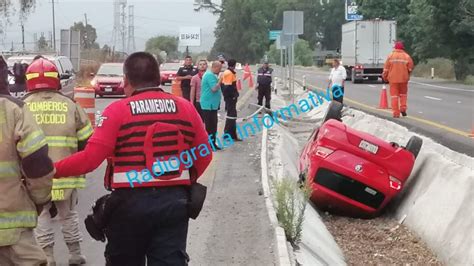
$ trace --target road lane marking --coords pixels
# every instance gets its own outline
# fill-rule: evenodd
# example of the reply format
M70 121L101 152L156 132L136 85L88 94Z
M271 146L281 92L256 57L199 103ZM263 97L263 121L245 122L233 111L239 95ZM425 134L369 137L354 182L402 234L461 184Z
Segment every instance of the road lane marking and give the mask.
M402 119L407 119L412 120L426 124L435 127L445 130L454 134L460 135L466 137L470 137L471 133L460 130L434 122L429 120L416 117L410 115ZM354 104L364 107L364 108L378 112L384 112L392 115L392 111L390 110L379 109L357 101L351 99L346 97L344 97L345 100ZM310 86L316 89L324 92L323 88L312 86ZM296 80L296 81L301 82L300 80Z
M429 96L424 96L425 98L434 100L439 101L441 101L443 99Z
M446 89L460 91L470 92L474 92L474 90L466 89L455 88L442 86L430 84L424 83L419 82L409 81L411 83L421 85L432 87Z
M370 87L375 88L377 86L373 85L367 85Z

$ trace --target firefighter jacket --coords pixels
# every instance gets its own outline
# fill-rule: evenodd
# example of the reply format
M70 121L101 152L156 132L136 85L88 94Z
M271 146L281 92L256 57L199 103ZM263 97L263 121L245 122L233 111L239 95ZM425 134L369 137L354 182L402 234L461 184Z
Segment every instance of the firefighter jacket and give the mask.
M153 88L141 91L137 91L130 97L113 103L105 109L88 144L100 144L106 146L113 151L108 170L110 176L106 175L105 186L109 188L151 187L185 185L190 185L200 175L210 162L212 155L209 149L208 137L200 117L193 105L183 98L174 96L159 89Z
M27 109L23 102L9 95L0 94L0 101L0 224L0 246L12 245L18 242L22 228L35 228L37 220L37 213L35 205L43 205L51 200L52 178L54 174L54 166L48 155L48 147L44 134L35 121L33 116Z
M36 122L44 131L49 148L49 155L53 161L58 161L84 148L87 140L91 135L93 130L90 122L86 114L82 108L72 100L59 92L54 90L41 90L28 93L25 97L24 100L30 112L32 112ZM53 179L53 189L52 193L53 201L68 199L72 192L72 189L85 187L85 175L76 176L57 178Z
M407 83L410 78L410 73L412 72L414 65L412 58L403 50L399 49L395 49L388 57L384 65L383 75L383 79L391 83Z
M262 67L258 69L257 78L257 82L259 86L270 86L272 83L272 77L273 69L271 68L264 68Z

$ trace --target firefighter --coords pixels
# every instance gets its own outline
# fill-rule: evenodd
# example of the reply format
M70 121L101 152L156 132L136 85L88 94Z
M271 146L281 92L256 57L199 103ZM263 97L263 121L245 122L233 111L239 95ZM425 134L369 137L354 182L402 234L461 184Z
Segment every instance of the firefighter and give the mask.
M53 62L43 58L39 58L31 63L26 72L28 94L23 98L29 110L33 115L36 122L44 131L49 148L49 155L53 161L57 161L83 149L93 130L90 122L84 110L72 100L59 92L60 81L58 71ZM69 264L83 264L87 261L81 253L80 243L83 239L79 229L78 212L74 209L78 201L77 189L85 187L85 177L77 175L53 180L52 195L52 203L46 205L39 218L35 233L38 243L43 249L48 258L49 265L55 265L53 250L55 241L52 219L58 213L63 235L70 254Z
M394 118L400 118L400 112L403 116L407 116L407 100L408 82L410 78L410 75L413 69L414 65L412 58L404 51L404 45L402 41L397 41L394 46L394 50L388 57L384 65L383 75L383 79L389 82L391 98L391 103L393 115Z
M51 199L52 178L54 173L53 163L48 156L48 146L44 134L35 122L34 118L22 101L10 96L8 90L5 86L0 86L0 223L0 265L43 265L48 261L43 252L36 242L33 233L33 229L37 223L37 218L42 209Z
M76 176L95 170L105 159L110 157L109 171L105 183L113 190L105 205L104 213L110 213L105 218L105 235L108 241L105 251L106 265L145 265L145 258L148 265L186 265L188 260L186 252L186 243L189 217L193 217L188 210L188 202L193 195L191 187L208 166L212 158L207 134L200 118L192 103L185 99L165 92L159 88L160 82L159 66L155 58L149 53L138 52L129 56L124 63L124 82L126 98L112 103L104 111L97 126L84 151L78 153L56 163L58 176Z
M263 65L262 67L258 69L257 78L258 101L258 105L262 106L263 104L263 99L265 96L265 107L269 109L271 108L270 101L271 103L271 93L272 77L273 69L269 67L268 61L265 60Z

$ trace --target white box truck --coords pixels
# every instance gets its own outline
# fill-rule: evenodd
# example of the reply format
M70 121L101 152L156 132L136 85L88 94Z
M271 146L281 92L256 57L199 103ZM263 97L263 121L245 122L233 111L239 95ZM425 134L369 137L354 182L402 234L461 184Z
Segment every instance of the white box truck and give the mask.
M362 82L366 77L370 80L375 81L382 77L383 66L386 59L393 49L394 43L396 40L396 21L388 20L367 20L365 21L353 21L342 25L341 61L346 69L348 78L354 83Z

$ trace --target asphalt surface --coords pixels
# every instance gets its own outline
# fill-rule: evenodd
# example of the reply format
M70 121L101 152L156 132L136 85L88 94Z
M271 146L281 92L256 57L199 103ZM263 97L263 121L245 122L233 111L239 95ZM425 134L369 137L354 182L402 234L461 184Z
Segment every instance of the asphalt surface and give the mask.
M264 199L261 195L259 147L262 137L258 134L215 154L212 163L204 175L200 178L200 182L208 186L208 193L205 205L201 214L196 221L191 219L188 236L188 253L191 258L190 265L275 265L275 255L271 225L266 212ZM87 257L88 265L105 265L104 255L105 243L95 241L88 235L83 222L85 218L90 212L92 203L101 196L108 193L103 187L103 179L105 168L105 163L87 176L87 187L79 192L79 202L77 209L79 216L80 229L83 234L82 251ZM57 265L67 265L68 252L63 240L59 222L54 220L55 236L55 254ZM102 111L108 105L119 98L96 99L96 110ZM255 111L244 103L238 117L248 115ZM225 113L222 107L219 116L219 131L223 132ZM244 88L241 94L241 99L246 94L248 90ZM250 101L255 101L255 94L252 90L252 96ZM163 88L169 92L171 87L167 86ZM64 91L67 96L72 93Z
M474 86L470 86L444 81L416 78L412 78L409 84L408 97L408 117L396 119L392 118L391 110L384 110L378 109L381 91L383 84L379 81L366 81L362 84L353 84L346 80L344 103L352 107L398 123L415 132L420 133L456 151L474 156L474 145L473 138L469 136L472 132L474 124L473 114L474 110ZM329 73L319 70L306 68L306 69L295 69L295 78L298 82L302 82L305 75L307 87L315 88L327 88ZM280 69L275 67L275 75L280 76ZM390 107L389 87L387 83L388 103Z

